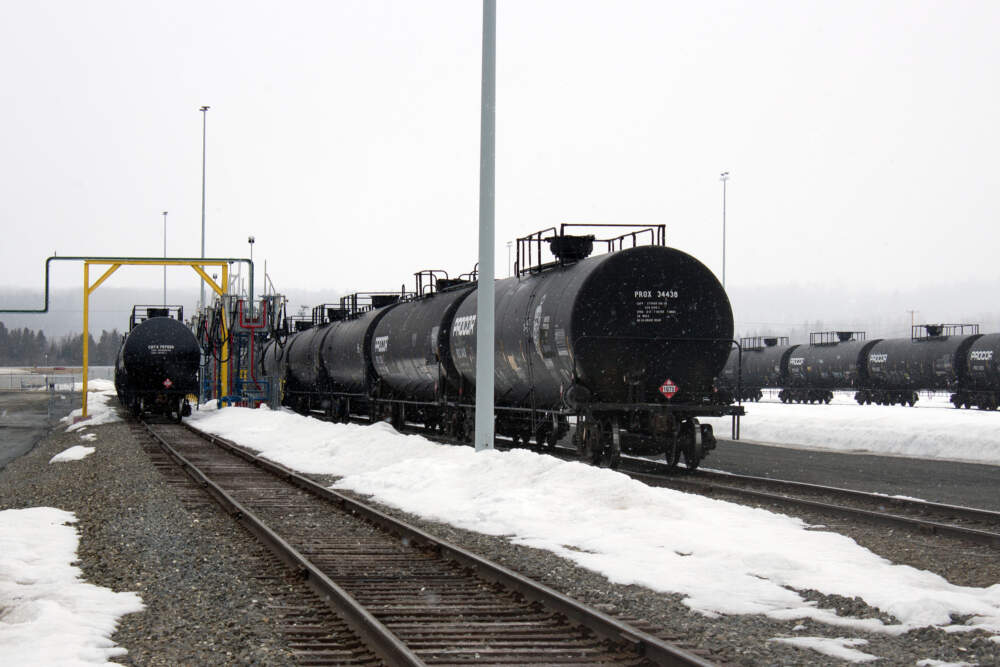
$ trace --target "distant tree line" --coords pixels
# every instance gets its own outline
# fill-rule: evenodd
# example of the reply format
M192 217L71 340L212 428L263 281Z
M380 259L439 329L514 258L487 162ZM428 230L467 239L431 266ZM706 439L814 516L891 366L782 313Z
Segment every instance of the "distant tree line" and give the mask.
M0 366L77 366L82 365L83 334L69 335L50 341L42 331L36 331L26 328L8 330L0 321ZM91 366L114 365L123 334L116 329L110 332L103 329L97 341L92 334L88 338L88 361Z

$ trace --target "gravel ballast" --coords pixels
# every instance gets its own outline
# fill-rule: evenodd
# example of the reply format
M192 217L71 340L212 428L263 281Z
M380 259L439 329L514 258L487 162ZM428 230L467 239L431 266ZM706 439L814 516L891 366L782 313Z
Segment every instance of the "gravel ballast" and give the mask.
M294 664L294 659L268 607L273 585L247 574L264 569L266 560L256 542L218 510L182 502L183 490L165 481L125 423L93 426L95 453L80 461L49 465L52 456L81 442L79 432L65 433L62 426L0 473L0 509L49 506L75 512L81 540L78 563L87 581L119 591L136 591L148 609L123 617L113 639L130 653L118 661L128 664ZM608 612L641 621L641 626L722 663L745 665L814 665L847 664L814 651L772 642L781 637L844 637L865 639L869 643L855 648L880 658L879 664L910 665L924 659L983 665L1000 664L1000 646L982 632L949 634L937 629L920 629L897 637L863 633L801 620L778 622L762 616L707 617L687 609L679 595L660 594L635 586L620 586L549 553L407 515L393 508L378 506L386 512ZM867 548L895 561L911 559L957 583L986 586L996 572L996 551L924 537L922 555L914 556L918 540L903 539L907 554L900 554L900 536L881 528L853 527L847 532ZM801 590L804 597L845 614L889 618L860 601ZM812 523L825 523L820 518L802 517Z

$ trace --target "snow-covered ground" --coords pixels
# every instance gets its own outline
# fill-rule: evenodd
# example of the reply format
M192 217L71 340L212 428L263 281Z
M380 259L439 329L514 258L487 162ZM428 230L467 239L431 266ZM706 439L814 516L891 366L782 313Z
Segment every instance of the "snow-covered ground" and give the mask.
M878 658L859 649L865 642L849 636L852 630L896 634L918 627L937 626L950 633L984 629L1000 644L1000 583L984 588L955 586L933 573L895 564L864 549L850 539L786 516L666 489L653 489L611 470L594 468L523 450L482 452L436 444L416 435L401 435L385 423L368 426L329 424L281 410L235 408L215 409L214 404L204 405L190 417L194 425L263 452L266 457L304 472L340 476L334 487L369 494L378 501L424 517L550 551L605 575L615 583L632 583L660 591L681 593L692 610L706 615L755 613L798 622L795 636L774 639L858 662ZM840 399L832 406L749 404L743 437L780 444L933 456L1000 463L1000 441L986 425L1000 425L1000 414L937 407L929 400L919 408L858 407ZM897 618L897 624L838 615L804 599L797 591L808 590L859 598ZM88 407L94 419L66 430L110 420L114 392L111 387L92 394ZM809 627L819 622L840 626L847 636L834 640L810 636ZM975 455L952 456L948 453L976 442ZM817 429L814 436L803 437L804 427ZM952 616L970 619L959 626L952 622ZM0 580L4 577L3 555L0 551ZM937 428L935 437L924 437L930 427ZM86 459L60 465L88 465Z
M932 394L922 393L916 407L859 405L854 401L852 392L837 392L831 405L782 404L775 398L768 398L759 403L744 403L747 414L741 421L741 440L781 446L986 463L1000 466L1000 412L958 409L952 406L946 393ZM728 437L730 430L729 418L704 420L712 424L717 436Z
M110 638L121 615L143 610L144 606L136 592L117 592L82 581L80 569L74 566L79 538L72 524L77 521L73 513L48 507L0 511L0 657L4 665L67 665L108 664L109 659L126 653L126 648L118 647Z

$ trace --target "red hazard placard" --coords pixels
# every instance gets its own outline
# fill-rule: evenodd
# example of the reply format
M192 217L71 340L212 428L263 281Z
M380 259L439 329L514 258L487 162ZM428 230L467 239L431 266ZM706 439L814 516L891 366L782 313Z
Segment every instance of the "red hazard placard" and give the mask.
M671 381L673 380L667 379L663 383L659 388L659 390L665 397L669 399L673 397L679 390L678 386Z
M172 381L168 378L164 380L163 385L164 387L169 389L172 385ZM662 387L661 390L662 392Z

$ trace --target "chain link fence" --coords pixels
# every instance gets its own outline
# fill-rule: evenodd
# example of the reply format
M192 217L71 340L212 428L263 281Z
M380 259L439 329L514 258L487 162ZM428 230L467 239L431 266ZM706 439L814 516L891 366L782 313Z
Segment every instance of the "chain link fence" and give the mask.
M68 391L79 390L78 385L82 384L82 371L75 369L71 371L64 371L48 373L5 373L0 370L0 391L39 391L43 390L56 391ZM88 368L88 381L99 379L114 380L114 366L97 366Z

